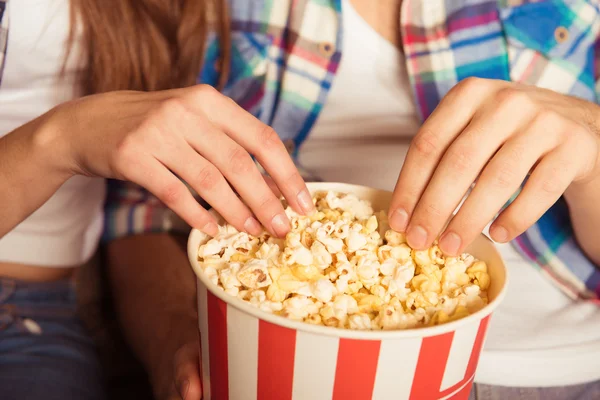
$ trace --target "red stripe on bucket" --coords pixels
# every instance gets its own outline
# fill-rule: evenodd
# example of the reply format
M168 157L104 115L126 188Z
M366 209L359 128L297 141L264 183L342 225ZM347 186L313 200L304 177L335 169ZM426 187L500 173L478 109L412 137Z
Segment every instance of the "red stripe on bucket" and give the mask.
M410 399L415 400L431 399L438 398L440 394L440 389L454 335L454 331L441 335L423 338L421 347L411 390Z
M359 400L371 400L373 392L381 342L380 341L362 340L340 339L339 344L336 371L333 395L333 400L344 400L348 399Z
M211 293L207 291L208 326L209 342L210 385L211 398L215 400L227 400L229 396L228 389L228 362L227 339L227 304Z
M481 320L476 338L474 344L474 345L464 378L471 378L475 373L479 358L483 345L489 321L491 315L489 315Z
M293 383L296 337L296 331L269 323L260 319L259 326L258 353L258 375L257 400L285 400L292 399L292 387Z

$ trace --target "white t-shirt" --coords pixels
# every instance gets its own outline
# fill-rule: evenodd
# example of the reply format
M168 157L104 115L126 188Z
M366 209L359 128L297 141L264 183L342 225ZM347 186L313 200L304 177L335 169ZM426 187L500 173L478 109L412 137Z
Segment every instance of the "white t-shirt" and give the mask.
M4 18L8 18L9 30L3 74L0 83L0 137L66 101L74 97L74 76L78 66L76 47L66 69L65 79L60 80L59 75L63 63L70 24L69 15L69 0L12 0L7 3ZM103 179L76 176L65 183L51 199L13 230L0 239L0 262L9 262L48 266L71 266L80 265L87 261L96 249L103 226L103 204L105 196L105 185Z
M343 0L344 41L341 62L326 103L309 137L300 150L300 162L326 181L340 181L393 190L411 138L418 131L419 123L403 56L394 46L379 35L357 14L348 1ZM506 261L510 277L506 299L492 318L487 340L477 371L476 382L507 386L560 386L592 381L600 379L600 309L594 304L575 302L565 296L514 250L510 244L498 246Z

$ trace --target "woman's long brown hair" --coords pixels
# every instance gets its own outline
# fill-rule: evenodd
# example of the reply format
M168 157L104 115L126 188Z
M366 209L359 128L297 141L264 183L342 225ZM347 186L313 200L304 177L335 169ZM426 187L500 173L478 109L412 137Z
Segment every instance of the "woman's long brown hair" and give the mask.
M80 94L91 94L117 90L135 90L154 91L189 86L196 83L203 62L205 41L211 29L219 36L221 53L220 57L221 75L219 85L223 85L227 75L225 67L229 65L230 49L229 23L225 0L119 0L115 1L91 0L71 0L71 33L69 41L69 49L80 32L83 48L83 66L80 77Z

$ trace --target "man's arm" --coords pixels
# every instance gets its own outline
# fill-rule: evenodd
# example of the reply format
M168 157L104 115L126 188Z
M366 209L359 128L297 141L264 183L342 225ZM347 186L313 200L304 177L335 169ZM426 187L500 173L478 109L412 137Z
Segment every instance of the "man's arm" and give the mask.
M166 234L141 234L114 240L107 245L106 260L110 284L114 299L118 319L127 342L148 372L156 399L178 399L175 383L174 362L178 350L186 345L192 343L191 350L196 350L178 357L196 356L192 363L187 363L197 369L197 351L198 335L195 276L189 264L185 248L186 237ZM200 399L199 382L193 382L189 386L187 399ZM196 371L179 380L178 385L185 385L185 379L198 379L198 375Z

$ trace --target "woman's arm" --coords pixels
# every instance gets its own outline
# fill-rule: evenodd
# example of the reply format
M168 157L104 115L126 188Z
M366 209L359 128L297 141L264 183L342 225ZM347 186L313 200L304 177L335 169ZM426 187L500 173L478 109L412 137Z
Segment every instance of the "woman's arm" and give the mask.
M66 180L73 175L66 150L57 139L57 126L54 120L54 113L50 112L16 129L0 139L0 196L0 238L21 222L51 197Z

